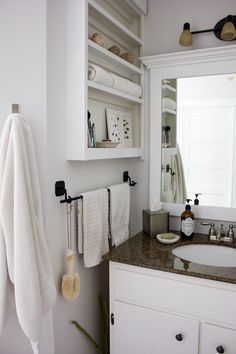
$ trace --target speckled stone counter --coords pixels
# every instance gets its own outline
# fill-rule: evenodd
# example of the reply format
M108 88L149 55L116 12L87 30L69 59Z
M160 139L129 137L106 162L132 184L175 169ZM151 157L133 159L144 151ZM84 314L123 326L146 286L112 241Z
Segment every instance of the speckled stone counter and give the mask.
M208 241L208 236L197 234L192 241L179 240L176 244L161 244L156 238L152 238L142 232L134 236L124 243L116 248L112 249L109 253L104 256L104 259L111 261L123 263L136 266L148 268L191 276L209 279L236 284L236 267L219 267L203 265L183 260L173 255L172 249L181 245L190 244L201 244L224 245L230 247L236 248L236 242L232 243L213 241Z

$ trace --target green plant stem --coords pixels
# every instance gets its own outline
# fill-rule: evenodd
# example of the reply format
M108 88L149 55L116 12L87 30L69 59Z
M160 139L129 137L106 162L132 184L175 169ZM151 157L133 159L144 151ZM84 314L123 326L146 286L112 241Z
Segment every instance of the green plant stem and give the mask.
M96 349L97 353L102 354L103 354L101 349L97 343L90 335L77 321L73 320L69 322L72 324L85 335L88 339L94 346Z

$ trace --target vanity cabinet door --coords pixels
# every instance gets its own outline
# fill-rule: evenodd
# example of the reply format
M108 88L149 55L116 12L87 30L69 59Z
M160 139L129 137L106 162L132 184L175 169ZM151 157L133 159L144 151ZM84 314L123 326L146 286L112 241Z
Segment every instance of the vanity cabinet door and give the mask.
M151 309L118 301L114 301L113 305L114 315L114 323L111 327L111 354L190 354L198 354L198 343L199 325L198 321L165 313Z
M200 337L200 350L199 354L215 354L219 353L232 354L236 354L236 331L234 330L208 324L202 324L201 328Z

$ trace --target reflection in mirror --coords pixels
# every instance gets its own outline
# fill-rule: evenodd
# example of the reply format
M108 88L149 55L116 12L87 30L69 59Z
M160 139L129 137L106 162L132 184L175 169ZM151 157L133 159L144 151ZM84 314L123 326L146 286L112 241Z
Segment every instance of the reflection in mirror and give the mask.
M223 75L205 76L191 78L162 80L162 201L172 203L185 203L185 198L190 198L201 205L228 207L236 208L236 98L236 74L227 74Z

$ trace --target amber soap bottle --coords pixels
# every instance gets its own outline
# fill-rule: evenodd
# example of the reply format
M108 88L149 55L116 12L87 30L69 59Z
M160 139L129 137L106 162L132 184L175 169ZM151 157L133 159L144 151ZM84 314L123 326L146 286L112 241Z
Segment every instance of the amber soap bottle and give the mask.
M185 209L185 210L181 215L181 238L186 240L190 240L193 238L194 232L194 215L192 211L191 212L191 207L188 203L192 200L190 199L186 199L187 203Z

